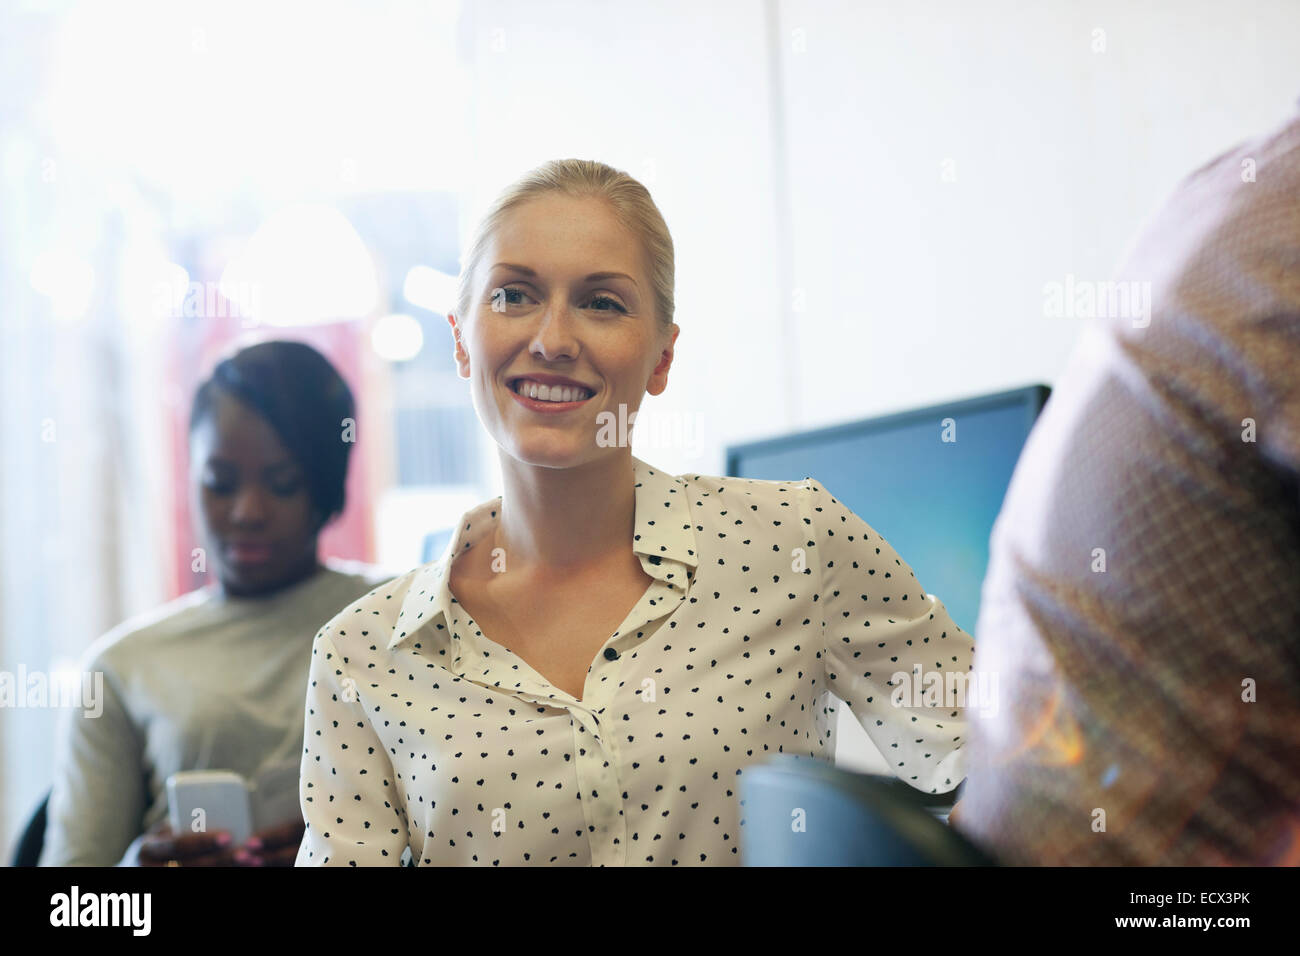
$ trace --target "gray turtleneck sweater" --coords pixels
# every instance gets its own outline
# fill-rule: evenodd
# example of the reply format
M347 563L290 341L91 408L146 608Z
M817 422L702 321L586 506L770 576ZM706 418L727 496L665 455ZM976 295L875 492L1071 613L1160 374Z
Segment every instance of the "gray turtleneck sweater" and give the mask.
M136 838L166 816L166 779L178 770L233 770L252 780L261 769L300 759L303 743L304 709L313 638L323 624L392 575L363 565L331 562L307 579L267 597L243 598L227 596L214 587L196 590L111 630L86 650L81 666L83 673L102 674L101 698L93 707L63 711L41 866L115 865Z

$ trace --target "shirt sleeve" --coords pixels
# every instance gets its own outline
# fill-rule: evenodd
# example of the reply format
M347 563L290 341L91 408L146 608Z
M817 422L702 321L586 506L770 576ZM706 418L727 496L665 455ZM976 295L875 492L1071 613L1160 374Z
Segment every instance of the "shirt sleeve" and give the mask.
M39 863L43 866L111 866L117 864L141 832L148 799L145 777L143 737L125 707L115 676L95 657L84 664L100 700L60 714L55 776L49 797L45 838Z
M809 529L808 570L821 577L816 590L822 618L827 689L850 708L898 778L924 792L943 793L954 789L965 777L967 713L977 697L972 669L974 639L955 624L940 599L925 592L910 568L880 535L811 477L805 484L803 494L805 528Z
M385 747L368 720L364 684L346 674L347 658L339 653L326 626L315 638L307 694L299 797L306 829L295 864L299 866L399 866L408 844L407 815L394 783L395 776Z

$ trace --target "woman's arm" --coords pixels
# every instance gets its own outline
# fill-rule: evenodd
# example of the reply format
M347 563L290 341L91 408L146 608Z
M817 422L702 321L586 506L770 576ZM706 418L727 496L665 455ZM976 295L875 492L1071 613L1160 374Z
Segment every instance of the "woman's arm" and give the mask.
M62 712L54 778L48 806L45 837L40 866L112 866L121 861L140 833L148 799L145 781L143 737L127 712L116 678L100 659L90 658L84 670L98 677L92 683L101 684L99 705Z
M388 752L368 720L362 681L347 675L347 658L339 652L330 636L336 622L344 618L342 613L315 636L307 694L300 792L301 807L306 827L296 864L300 866L398 866L408 843L406 812L396 787ZM345 640L346 630L336 631Z
M807 561L810 572L822 576L818 589L823 626L827 688L851 709L897 776L919 790L940 794L954 789L966 775L964 745L968 734L967 708L988 705L976 699L981 688L972 683L973 638L954 623L939 598L927 595L909 567L879 534L814 480L808 479L802 500L810 548Z

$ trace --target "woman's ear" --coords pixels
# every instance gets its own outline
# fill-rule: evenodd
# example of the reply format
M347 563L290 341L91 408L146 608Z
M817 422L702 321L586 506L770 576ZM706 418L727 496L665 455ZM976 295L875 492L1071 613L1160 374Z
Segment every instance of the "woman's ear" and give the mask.
M654 369L650 379L647 384L647 391L652 395L659 395L665 390L667 385L668 371L673 361L675 341L680 331L679 327L674 323L671 327L670 334L663 349L658 363Z
M448 312L447 319L452 328L454 340L454 356L461 378L469 378L469 355L464 346L462 325L457 316Z

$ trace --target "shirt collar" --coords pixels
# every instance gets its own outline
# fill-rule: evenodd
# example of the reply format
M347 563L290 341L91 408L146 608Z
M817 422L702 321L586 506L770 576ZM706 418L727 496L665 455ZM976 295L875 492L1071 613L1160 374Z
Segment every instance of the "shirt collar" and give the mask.
M698 563L686 484L680 477L671 475L632 456L635 485L635 529L632 545L646 573L684 595L688 589L688 581ZM465 512L441 558L416 570L403 600L388 648L395 648L420 629L434 623L446 627L450 593L447 582L453 556L468 548L490 530L500 514L502 498L498 496Z

